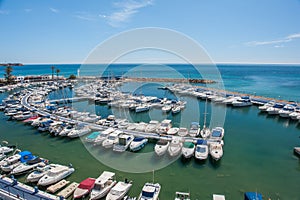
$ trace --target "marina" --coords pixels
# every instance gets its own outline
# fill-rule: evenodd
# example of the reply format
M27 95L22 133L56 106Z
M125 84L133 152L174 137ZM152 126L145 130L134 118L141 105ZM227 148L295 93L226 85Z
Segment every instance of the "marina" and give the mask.
M241 109L242 110L246 109L252 113L257 113L254 115L258 115L261 121L263 116L269 115L263 111L261 111L260 106L263 106L268 103L265 107L273 105L269 101L265 101L260 99L259 101L255 98L251 97L248 99L253 99L253 104L260 105L242 108L234 108L234 106L228 106L228 103L219 103L217 102L233 99L233 101L242 97L235 94L234 99L231 94L226 97L225 98L221 96L224 93L216 93L215 91L208 89L203 90L198 87L185 85L177 84L167 86L164 88L164 92L166 88L171 94L175 94L180 97L180 100L176 100L173 104L172 99L164 100L164 98L152 96L143 95L139 96L131 96L126 93L126 100L129 100L129 102L120 103L122 98L118 98L118 103L114 105L113 104L113 100L109 101L105 100L102 101L101 99L110 98L115 95L111 92L107 97L103 96L97 96L97 92L92 93L94 94L89 94L90 98L87 98L87 96L77 96L78 91L83 90L90 87L89 83L78 87L79 89L74 88L75 94L74 100L70 97L64 98L58 98L63 96L67 96L60 90L65 90L62 88L58 88L47 94L43 94L41 99L37 100L41 94L38 95L30 90L30 89L26 92L21 92L20 99L20 104L28 110L34 115L38 115L37 117L33 116L27 115L25 110L22 118L20 114L12 109L19 109L13 105L11 109L5 111L6 114L8 112L15 113L11 116L17 116L19 117L3 116L6 119L15 119L17 124L21 125L23 123L17 122L19 118L25 122L28 123L41 118L46 121L40 124L45 124L49 123L50 126L46 129L50 132L50 135L42 129L38 128L41 132L41 135L37 135L35 136L44 138L49 136L48 140L53 141L54 138L62 138L56 142L64 141L68 141L70 147L76 144L76 142L78 146L78 140L69 140L64 137L59 137L61 131L63 130L64 126L63 124L69 124L73 126L77 124L82 124L79 126L87 126L90 128L87 132L82 135L82 139L83 138L89 139L89 144L83 144L90 150L95 151L93 144L102 133L106 131L113 130L108 134L110 134L116 130L119 130L125 133L120 135L120 138L128 138L124 134L133 136L137 138L136 142L141 141L144 139L151 140L140 144L144 146L139 147L137 151L140 152L148 151L151 146L153 152L155 141L160 140L165 140L170 145L174 140L174 144L171 149L167 147L165 151L166 155L159 159L161 160L164 159L168 160L168 156L177 155L178 149L182 152L182 158L175 162L175 167L180 162L180 166L190 166L188 170L189 171L193 169L201 168L206 171L204 168L210 169L211 168L227 168L224 165L229 156L230 159L232 151L228 156L228 149L231 149L232 147L228 147L228 143L231 144L232 136L228 136L226 125L225 123L224 130L218 130L218 126L212 125L204 119L204 123L201 122L203 121L202 117L198 124L191 119L185 123L184 127L176 127L176 114L174 115L171 111L169 114L165 114L161 109L166 105L170 104L172 108L177 102L181 102L184 107L179 115L183 114L189 110L189 104L194 101L200 102L205 109L204 113L210 113L211 106L215 106L220 109L224 109L225 107L229 107L230 112L239 114ZM167 117L168 120L164 121L165 120L159 117L152 121L153 122L147 121L127 122L122 119L122 115L118 115L124 111L131 113L138 113L134 115L140 115L140 113L134 110L130 112L128 104L133 104L136 100L143 102L142 98L143 99L147 100L145 101L151 108L141 114L156 112L163 116ZM115 112L116 116L109 114L93 114L92 112L82 111L77 110L76 104L91 105L98 107L103 107L117 110L121 108L122 112ZM206 152L216 152L216 149L221 147L222 156L224 147L226 151L225 158L221 158L214 154L209 155L209 160L207 155L199 155L195 152L202 152L201 148L204 148L205 146L211 148L207 148ZM136 180L136 178L133 178L133 183L132 188L134 189L129 190L129 196L138 196L140 188L144 183ZM76 171L73 175L69 177L71 182L72 181L80 182L87 177L97 177L97 174L90 175L88 173L86 177L78 177L77 173L81 173ZM166 188L164 183L162 189L160 196L170 197L170 195L175 197L175 191L171 191ZM289 123L298 125L297 116L297 105L294 105L295 113L289 117ZM202 128L205 127L201 124L207 125L209 132L208 136L203 137ZM230 179L229 176L217 173L216 177L219 179L221 177L226 178L226 180ZM125 151L127 149L127 151L131 148L129 144L135 140L131 140L127 147L126 143L119 141L119 144L126 145ZM212 195L219 191L210 190L210 197L206 196L207 199L212 199ZM62 196L71 196L71 192L66 191L70 191L66 189ZM201 194L195 191L191 193L191 196L201 196ZM225 131L226 144L222 142L215 142L216 141L222 141L224 134ZM273 127L276 123L273 118L269 119L266 119L273 123ZM278 111L277 118L281 119L287 118L281 116ZM179 187L175 190L179 191L182 191L185 187ZM223 191L222 193L225 194L226 198L231 195ZM72 110L67 104L73 103ZM176 138L181 138L181 142L176 142ZM162 127L158 128L159 123L161 127L161 123L166 123ZM159 180L160 184L165 182L167 180ZM114 96L121 96L125 94L119 93ZM29 127L23 125L22 129L26 129ZM48 94L52 99L45 98ZM118 153L118 159L121 159L121 155ZM101 105L94 100L101 101ZM138 177L138 175L130 175L133 177ZM57 98L53 98L55 92ZM202 93L206 97L201 98ZM194 161L190 162L191 156ZM65 185L62 189L57 189L58 191L62 190L62 192ZM63 147L65 152L66 144ZM89 89L87 91L91 92L93 90ZM7 121L10 123L15 123L12 121ZM101 150L101 146L96 148ZM109 151L113 152L113 147ZM136 181L140 182L136 186ZM107 91L102 91L102 93L109 92ZM73 116L77 117L70 117L70 113ZM279 119L279 125L282 123ZM164 129L163 127L168 127L168 129ZM121 149L120 145L119 147L115 149ZM74 112L74 108L76 108L76 112ZM201 160L205 160L203 164ZM75 161L80 166L81 164ZM45 103L38 103L39 101ZM291 102L286 105L292 104ZM106 152L107 155L111 154ZM130 98L134 98L131 101ZM48 121L52 119L52 122ZM196 130L193 132L190 130ZM57 135L58 137L52 137ZM190 150L193 153L189 153ZM199 159L200 163L197 163ZM173 164L170 166L174 166L174 162ZM109 103L112 104L110 107ZM98 88L93 88L96 90ZM236 196L241 196L237 194ZM111 88L110 86L107 88ZM159 90L159 88L155 88ZM206 116L206 114L202 116ZM231 139L227 139L230 137ZM218 147L218 143L220 146ZM179 146L175 145L179 144ZM190 165L194 162L194 164ZM195 172L196 174L199 172ZM148 102L146 101L151 100Z

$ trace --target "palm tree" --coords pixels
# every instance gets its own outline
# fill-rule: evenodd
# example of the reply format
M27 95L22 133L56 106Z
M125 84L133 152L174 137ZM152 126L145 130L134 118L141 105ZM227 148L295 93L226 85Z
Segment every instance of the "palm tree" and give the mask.
M57 79L58 81L58 76L60 72L60 69L56 69L56 73Z
M5 69L5 74L4 75L7 82L9 85L12 81L12 73L13 69L12 66L8 65Z
M52 74L52 81L54 78L54 71L55 67L53 66L51 66Z

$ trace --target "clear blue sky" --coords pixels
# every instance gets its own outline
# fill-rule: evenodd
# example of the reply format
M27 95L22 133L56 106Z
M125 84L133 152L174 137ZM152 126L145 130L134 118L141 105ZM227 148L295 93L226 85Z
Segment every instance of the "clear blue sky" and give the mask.
M118 0L114 1L102 0L0 0L0 22L1 26L0 55L0 62L45 63L81 63L95 46L113 35L129 29L145 27L161 27L175 30L187 35L195 40L205 48L214 62L279 63L300 63L300 0L129 0Z

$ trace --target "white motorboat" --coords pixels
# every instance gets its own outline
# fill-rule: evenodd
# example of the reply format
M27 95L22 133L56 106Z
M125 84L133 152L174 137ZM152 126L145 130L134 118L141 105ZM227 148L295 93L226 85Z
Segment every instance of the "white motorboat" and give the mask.
M70 166L70 167L65 166L61 165L58 166L52 169L51 168L47 174L46 174L41 178L39 180L37 184L40 186L47 186L56 183L61 180L72 174L75 170L74 168Z
M181 106L177 105L176 105L172 107L172 114L177 114L181 112Z
M101 133L102 132L96 131L94 132L93 132L86 137L85 140L85 141L89 143L93 143L96 139Z
M183 137L187 136L188 132L188 129L183 127L180 127L177 133L177 135Z
M267 103L263 105L258 107L261 112L266 112L269 107L273 107L275 105L275 101L271 101L267 102Z
M145 183L140 194L138 198L138 200L158 200L159 198L159 194L161 189L161 185L158 183Z
M155 131L159 125L159 122L155 120L151 120L147 126L146 125L145 132L150 133L155 132Z
M300 116L300 106L297 106L294 111L295 112L290 113L289 116L291 119L296 120L297 120L297 117Z
M226 98L222 96L217 96L217 97L212 99L212 102L217 103L223 103L224 100L226 100Z
M130 123L128 127L127 126L127 130L135 130L139 124L137 123Z
M222 144L220 143L211 143L209 147L209 150L210 154L215 161L218 161L223 155L223 151Z
M117 143L119 138L117 137L123 132L119 130L117 130L112 133L110 133L108 137L103 141L102 146L105 148L112 148L115 143Z
M78 125L80 126L76 126L75 129L71 130L68 134L67 136L71 138L73 138L80 137L89 133L90 131L91 133L91 129L87 126Z
M118 142L113 145L113 151L122 152L126 151L132 141L133 141L134 137L133 135L125 134L121 134L117 137L119 137Z
M15 167L10 173L12 175L19 175L27 172L39 166L43 167L44 166L46 165L43 159L37 158L36 159L29 161L25 162L27 163L22 163Z
M71 125L69 125L64 128L63 129L58 135L61 136L67 136L73 129L74 131L74 127Z
M199 160L206 160L208 156L209 152L208 147L206 140L197 140L197 143L195 151L195 158Z
M248 97L243 97L232 102L232 105L235 107L242 107L251 106L252 104L251 99L247 96Z
M0 146L0 154L7 154L13 151L14 150L14 146Z
M73 199L81 199L86 197L91 191L95 184L96 179L92 178L87 178L81 182L80 183L75 190L73 194Z
M165 154L168 149L168 148L170 144L171 143L167 140L160 139L156 144L154 148L155 152L158 156L161 156Z
M239 99L241 99L241 97L237 96L231 96L227 97L225 100L224 99L222 103L223 103L227 105L232 105L233 102Z
M182 154L184 158L188 158L187 159L192 157L194 153L195 149L195 144L192 142L184 142L182 148Z
M168 136L169 135L174 135L178 133L179 129L180 128L174 127L173 127L171 128L167 131Z
M129 182L123 182L121 181L117 183L109 192L106 197L106 200L119 200L123 199L125 195L126 195L130 188L131 188L132 184L131 182L127 183Z
M288 104L284 106L278 113L280 117L286 118L290 117L288 116L295 111L296 105L290 104Z
M182 147L183 145L180 137L173 137L173 138L168 148L168 152L171 157L177 156L181 153Z
M215 140L222 140L222 139L224 136L224 128L222 127L216 127L212 129L210 139Z
M144 132L147 126L147 123L141 122L139 123L138 124L135 130L140 132Z
M141 137L135 137L131 143L130 142L130 146L129 146L131 151L136 152L134 151L139 151L141 149L147 144L148 140L147 138Z
M102 145L103 142L109 135L110 134L116 130L113 128L109 128L101 132L101 134L97 136L97 137L94 141L94 145Z
M141 104L143 105L140 105L135 108L135 112L138 113L148 111L150 110L150 106L146 104Z
M172 107L171 105L166 105L162 107L162 112L166 113L171 111Z
M47 165L43 167L38 167L32 172L27 176L26 181L27 182L38 182L38 180L44 176L49 170L54 168L60 165L52 164L48 164L50 165Z
M90 200L93 200L100 199L106 196L114 185L117 183L115 177L115 173L106 171L105 171L96 179L94 187L91 192L90 196Z
M172 127L171 120L168 120L166 119L162 121L160 125L157 129L156 132L160 134L164 134L167 133L168 130Z
M175 195L175 200L191 200L190 197L190 193L182 192L176 192Z
M188 134L192 137L197 137L199 135L200 131L200 126L198 122L192 122L190 125L190 129Z
M18 162L21 157L21 155L17 153L18 154L15 154L6 158L5 159L0 161L0 166L2 166L12 164Z
M279 112L285 105L281 103L277 103L273 106L266 109L268 110L265 110L269 113L267 114L274 115L275 115L279 113Z
M204 126L203 127L203 128L200 132L201 137L205 139L209 137L211 133L211 131L208 127Z
M294 151L299 157L300 155L300 147L294 147Z

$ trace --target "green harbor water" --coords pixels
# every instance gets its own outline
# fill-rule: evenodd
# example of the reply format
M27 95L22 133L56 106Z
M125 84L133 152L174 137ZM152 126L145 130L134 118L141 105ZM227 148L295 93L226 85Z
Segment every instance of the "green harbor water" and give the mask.
M193 200L212 200L212 194L224 194L228 200L243 200L243 192L254 191L262 193L265 199L279 200L300 200L299 184L300 180L300 160L293 153L293 146L300 146L300 125L296 122L260 113L256 106L244 108L236 108L208 103L208 114L213 109L217 112L226 112L224 146L224 157L216 163L209 159L205 162L198 162L193 158L189 160L177 159L171 164L154 172L155 181L162 185L160 199L165 200L173 199L176 191L190 192ZM35 154L48 159L53 163L72 164L76 170L67 180L79 182L88 177L98 177L105 170L116 172L118 180L128 179L133 181L133 186L129 192L130 196L137 196L141 190L144 183L152 180L152 172L144 173L128 173L116 170L98 161L90 152L99 157L108 157L113 155L111 151L104 150L100 147L85 146L80 139L71 139L59 137L53 137L46 133L40 133L35 129L20 122L9 120L1 111L0 116L0 140L5 140L23 150L29 150ZM118 110L108 111L105 106L96 106L87 102L80 102L72 105L76 108L88 111L94 111L98 114L107 115L109 111L118 116L130 116L132 121L143 121L147 122L151 119L161 120L168 117L173 120L175 126L186 126L200 115L200 123L202 128L205 102L184 95L181 99L187 101L186 109L180 114L175 116L162 114L161 110L152 109L149 114L132 114ZM130 158L120 155L115 155L120 162L130 162ZM149 143L142 152L153 151L154 143ZM154 161L149 160L147 165L155 165ZM25 176L20 176L17 180L24 181ZM7 94L0 94L0 100L4 98ZM169 159L165 157L156 159ZM194 110L200 110L199 114Z

